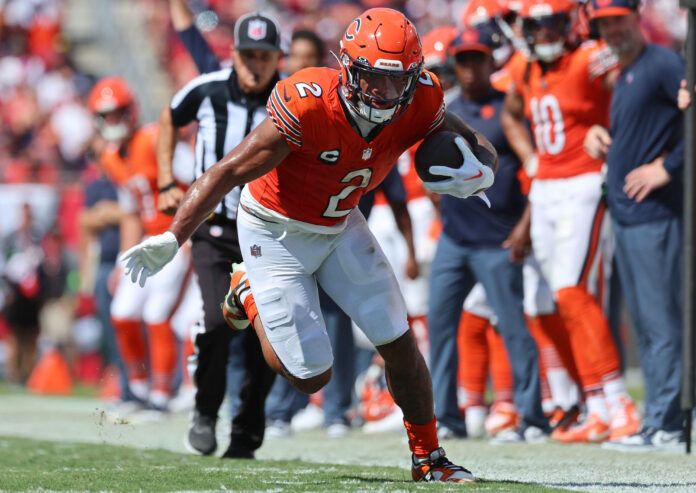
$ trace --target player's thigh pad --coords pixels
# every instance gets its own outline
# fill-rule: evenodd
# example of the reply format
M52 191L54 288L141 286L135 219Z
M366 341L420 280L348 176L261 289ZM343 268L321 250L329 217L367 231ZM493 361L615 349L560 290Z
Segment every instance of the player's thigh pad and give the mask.
M151 285L148 281L143 288L138 284L131 281L130 277L122 273L119 280L110 308L111 317L120 320L141 320L143 315L143 310L148 294L151 289Z
M534 255L528 255L525 259L523 270L524 295L523 302L524 311L525 315L532 317L554 313L555 309L555 305L552 292L541 271L541 268Z
M594 259L589 259L591 239L595 231L601 232L598 210L600 206L602 179L600 173L587 173L572 178L553 180L535 180L530 198L532 205L532 240L535 253L542 267L542 271L554 292L566 287L577 286L584 266ZM542 219L535 228L535 214Z
M146 323L151 324L164 322L172 316L177 308L176 304L182 300L185 287L184 283L187 279L187 274L190 267L190 255L186 249L180 249L171 261L158 273L148 279L149 289L143 311L143 318Z
M305 379L321 374L332 366L333 354L320 307L316 280L308 266L319 263L317 258L323 258L330 249L330 243L335 235L321 235L299 231L288 225L272 224L249 215L241 210L238 219L239 240L252 291L265 333L277 356L289 373L298 378Z
M348 218L345 230L337 236L335 247L316 273L322 287L358 326L375 346L384 345L397 339L408 330L406 307L391 266L375 238L370 231L364 218L360 212L355 209Z

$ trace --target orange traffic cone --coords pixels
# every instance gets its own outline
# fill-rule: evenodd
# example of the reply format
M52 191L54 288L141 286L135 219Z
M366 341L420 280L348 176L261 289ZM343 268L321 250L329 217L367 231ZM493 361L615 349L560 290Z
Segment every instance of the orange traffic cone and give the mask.
M69 369L67 364L60 352L56 349L49 349L41 358L30 375L27 385L30 392L38 394L69 394L72 389L72 382Z

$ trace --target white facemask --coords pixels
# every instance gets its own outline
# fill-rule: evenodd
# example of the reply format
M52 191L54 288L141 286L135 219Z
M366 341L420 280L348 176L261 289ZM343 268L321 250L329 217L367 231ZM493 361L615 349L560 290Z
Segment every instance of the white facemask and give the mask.
M127 124L123 123L113 125L111 124L104 124L99 128L99 132L102 137L109 142L113 142L117 143L123 140L128 135L129 129Z
M564 49L564 41L560 40L554 43L536 44L534 46L534 52L536 56L540 61L549 63L554 61L558 59L563 53Z
M360 99L357 103L357 108L360 116L370 122L377 124L383 124L391 120L396 109L396 107L385 109L380 109L374 108L364 103Z

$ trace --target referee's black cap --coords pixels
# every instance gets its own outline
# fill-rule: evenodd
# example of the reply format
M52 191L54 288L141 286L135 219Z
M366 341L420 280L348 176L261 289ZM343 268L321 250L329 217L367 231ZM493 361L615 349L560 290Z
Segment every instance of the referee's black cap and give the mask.
M257 49L271 51L281 51L281 41L280 30L277 22L270 17L257 12L242 15L236 22L234 30L234 48L238 50Z

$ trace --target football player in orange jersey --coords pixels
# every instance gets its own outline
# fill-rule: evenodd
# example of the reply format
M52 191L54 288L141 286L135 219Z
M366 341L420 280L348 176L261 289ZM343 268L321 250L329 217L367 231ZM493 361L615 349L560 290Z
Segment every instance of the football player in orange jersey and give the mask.
M412 455L412 477L418 481L471 482L474 478L468 470L449 462L437 439L430 377L423 358L408 327L406 310L391 267L368 229L364 218L355 208L360 197L382 180L402 152L435 130L453 130L462 136L459 146L464 157L460 168L430 167L430 171L447 176L442 181L425 184L430 190L466 198L491 186L498 157L487 139L444 110L442 90L436 76L422 69L423 59L419 38L411 22L394 9L370 9L351 22L341 42L340 69L316 68L305 69L278 83L268 103L268 117L246 139L192 185L178 211L169 232L142 242L123 256L133 280L144 280L164 267L230 187L250 181L242 193L238 222L239 236L247 271L234 272L227 304L236 305L238 319L248 318L260 337L268 364L301 391L312 393L324 386L331 377L332 355L318 303L317 282L347 312L377 348L384 359L391 392L402 409Z
M569 332L570 344L578 369L588 411L586 422L567 431L556 431L553 436L562 441L600 441L634 433L640 425L635 406L628 395L620 369L617 349L601 307L589 291L590 280L597 267L605 234L602 190L601 161L590 158L583 150L584 135L594 123L606 123L610 89L610 75L616 61L604 46L593 42L579 44L572 29L576 6L571 0L525 0L520 13L524 36L530 47L528 64L517 66L512 74L513 83L507 94L503 124L509 141L522 161L527 163L534 154L538 163L529 198L532 209L531 236L535 256L554 293L559 313ZM536 150L527 130L525 119L531 121Z
M120 268L113 275L120 276L111 306L111 316L119 348L124 360L131 392L141 403L156 411L166 411L171 395L177 355L176 339L169 322L180 296L188 281L189 259L185 249L174 257L173 262L160 272L146 288L130 283ZM90 94L89 105L94 115L97 129L107 143L100 159L108 175L119 188L119 204L124 212L121 222L121 251L128 249L146 236L153 236L163 233L171 225L171 218L157 211L157 165L155 151L157 127L153 125L139 126L135 99L131 90L122 78L108 76L97 83ZM148 332L147 342L141 330L144 321Z

